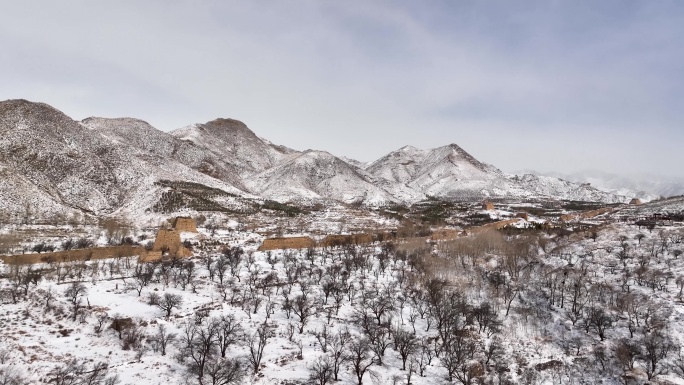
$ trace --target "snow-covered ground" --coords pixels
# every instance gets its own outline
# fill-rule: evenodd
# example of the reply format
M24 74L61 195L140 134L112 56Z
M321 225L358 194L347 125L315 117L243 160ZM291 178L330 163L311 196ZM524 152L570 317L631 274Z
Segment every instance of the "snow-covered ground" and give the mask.
M629 375L638 383L646 383L648 371L660 383L684 384L684 361L678 354L684 338L684 310L679 286L684 285L683 228L676 226L647 231L625 223L605 224L585 231L519 230L517 235L489 232L435 244L416 241L317 249L262 252L255 251L264 237L235 222L216 230L200 229L202 236L186 238L195 244L193 259L156 265L140 265L132 258L21 267L1 265L0 371L7 374L10 367L29 384L49 383L72 358L90 370L99 362L107 363L109 376L118 375L121 384L179 384L198 383L197 357L203 340L208 344L203 384L232 382L211 382L209 370L238 362L244 374L235 384L294 384L323 383L324 367L340 357L339 384L357 384L352 347L360 346L361 365L369 364L363 383L396 384L422 384L448 383L527 384L619 384ZM238 326L223 358L217 344L224 335L213 329L222 320ZM250 362L250 347L258 348L258 331L266 333L264 355L255 371ZM167 314L161 307L149 303L154 295L181 299ZM162 356L158 336L161 324L173 338ZM65 294L79 288L73 302ZM401 351L408 353L404 370ZM512 213L496 212L503 218ZM332 218L339 214L324 212Z

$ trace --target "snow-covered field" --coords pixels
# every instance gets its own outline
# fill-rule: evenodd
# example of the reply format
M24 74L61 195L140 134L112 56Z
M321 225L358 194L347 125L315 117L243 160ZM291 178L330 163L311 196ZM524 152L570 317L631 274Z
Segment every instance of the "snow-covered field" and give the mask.
M413 241L304 250L256 252L264 237L232 222L229 227L212 231L200 228L201 236L184 236L195 244L193 258L156 264L138 264L135 257L96 261L27 266L2 265L0 323L0 384L15 384L6 379L19 376L18 384L105 384L106 378L118 377L120 384L355 384L359 382L381 384L593 384L646 383L683 383L684 358L679 355L684 331L681 288L684 283L684 230L679 225L650 231L625 224L605 224L585 232L519 229L514 235L489 232L435 244ZM92 382L76 381L89 375ZM261 341L264 355L259 359Z

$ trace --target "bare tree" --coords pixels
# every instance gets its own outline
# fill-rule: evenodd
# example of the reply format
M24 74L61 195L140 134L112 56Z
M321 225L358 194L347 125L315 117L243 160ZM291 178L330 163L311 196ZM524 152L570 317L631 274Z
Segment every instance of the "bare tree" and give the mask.
M263 357L263 353L267 343L267 339L271 337L271 332L265 324L261 324L255 333L250 337L249 342L249 351L250 353L248 357L250 363L254 374L258 373L261 363Z
M374 355L369 352L370 348L370 344L367 339L361 338L363 339L353 339L348 345L347 352L347 359L350 363L357 378L357 384L362 385L365 373L369 371L370 367L377 364L377 361Z
M229 346L237 343L242 338L243 330L241 325L232 314L228 315L223 315L214 321L216 323L218 335L216 336L222 359L226 357L226 352Z
M447 371L446 380L452 382L456 379L465 385L469 385L473 380L477 373L471 362L477 352L478 346L466 333L461 332L455 334L442 348L443 353L440 357L442 365Z
M634 236L634 237L638 242L639 246L640 245L642 240L645 238L645 234L641 233L639 233Z
M310 300L306 294L303 294L296 296L292 303L292 312L298 317L300 322L299 333L303 333L308 318L312 315L315 308L315 304Z
M209 275L209 279L213 282L215 278L216 274L216 267L214 262L215 262L214 258L210 256L208 256L202 261L204 261L205 267L206 268Z
M659 333L649 333L642 340L642 350L640 358L644 360L646 364L644 368L648 378L650 380L655 376L664 373L665 368L662 363L672 351L676 350L676 346L669 337Z
M477 321L478 325L478 330L480 333L484 333L488 335L498 332L501 325L501 323L498 319L496 312L489 302L484 302L479 305L472 308L470 313L475 320Z
M310 333L318 340L320 346L323 353L327 353L328 351L329 340L333 337L329 330L327 324L324 324L322 330L316 330Z
M386 327L370 324L370 327L366 334L370 343L370 348L376 354L377 365L383 366L383 360L386 350L392 343L390 332Z
M624 371L630 370L634 368L634 364L637 358L640 353L640 349L638 344L634 341L627 339L623 338L616 343L615 350L615 357L622 367Z
M205 366L203 383L209 385L230 385L241 384L245 375L245 370L244 363L238 359L216 358L218 359L210 359Z
M418 340L414 333L411 333L399 327L395 328L397 329L392 330L392 334L394 343L394 347L400 355L402 362L402 370L406 370L406 363L409 357L416 349L418 345Z
M8 363L8 362L10 358L10 351L6 349L2 348L0 348L0 365L4 365L4 364Z
M167 348L170 342L176 338L176 334L168 332L166 326L160 322L157 327L157 333L153 336L154 340L159 347L162 356L166 355Z
M244 254L244 250L239 247L231 247L223 250L223 254L230 269L231 275L236 278L240 281L239 272L239 267L243 259Z
M169 318L173 309L179 306L182 302L182 298L180 295L169 293L164 293L159 302L157 306L166 313L166 318Z
M137 292L140 297L143 288L147 286L152 279L154 274L155 269L155 265L150 263L143 263L139 261L135 266L133 276L134 280L131 285Z
M394 302L392 297L387 293L383 291L379 294L374 296L368 301L366 306L375 317L378 325L382 323L383 318L389 313L395 310Z
M43 277L42 272L36 269L31 265L24 267L19 267L16 273L18 274L17 278L21 287L22 287L24 297L27 297L31 285L36 286L40 281Z
M347 357L345 354L346 345L350 337L348 330L345 328L332 336L329 340L329 352L331 359L331 363L334 379L336 381L338 381L338 375L342 365L346 361Z
M332 363L330 358L326 356L320 356L308 367L309 371L309 380L318 385L325 385L332 381L333 375Z
M216 323L212 322L208 322L202 325L197 325L191 322L186 322L184 326L183 333L181 337L180 353L180 357L189 361L189 371L197 376L200 385L204 385L205 368L208 361L216 354L217 350L218 329Z
M677 375L684 378L684 354L682 354L682 349L680 348L678 352L677 356L673 361L671 365L672 368Z
M413 359L417 366L419 375L423 377L427 367L432 364L432 361L435 356L435 350L433 344L427 338L423 337L420 341L417 353Z
M604 341L606 331L613 326L613 316L607 311L602 307L591 307L587 312L586 320L585 321L590 328L594 329L597 333L601 341Z
M72 282L69 286L65 291L65 295L72 306L73 312L73 321L76 321L80 307L81 307L82 297L87 294L87 288L82 283L78 282Z
M229 266L228 259L225 255L221 255L215 260L214 267L215 273L220 285L223 285L224 283L225 276Z

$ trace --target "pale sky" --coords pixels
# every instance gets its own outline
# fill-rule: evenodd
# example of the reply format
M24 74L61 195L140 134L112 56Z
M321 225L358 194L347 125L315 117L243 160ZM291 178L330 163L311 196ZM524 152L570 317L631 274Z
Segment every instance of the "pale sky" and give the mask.
M505 171L524 169L565 172L593 169L619 173L644 172L683 177L684 113L684 1L551 0L539 1L194 1L172 0L62 1L0 0L0 100L21 98L48 103L78 120L91 116L140 118L165 131L223 116L241 120L261 137L299 150L318 149L364 161L374 160L407 144L426 149L456 143L476 157Z

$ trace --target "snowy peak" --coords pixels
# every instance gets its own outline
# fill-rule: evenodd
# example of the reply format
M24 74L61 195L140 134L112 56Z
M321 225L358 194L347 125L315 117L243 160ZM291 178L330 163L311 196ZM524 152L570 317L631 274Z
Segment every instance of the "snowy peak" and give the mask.
M294 151L281 146L276 146L260 138L243 123L237 120L220 118L203 124L195 124L174 131L170 134L181 140L190 142L233 165L241 177L246 177L263 171L273 166L284 157Z
M83 138L86 134L82 132L84 129L62 112L44 103L36 103L21 99L15 100L8 100L0 102L0 126L2 133L9 137L5 139L13 139L24 138L32 142L44 141L50 139L63 141L72 138L76 139ZM12 144L22 145L22 141L17 141Z
M584 200L608 202L612 203L625 201L626 197L602 192L590 187L572 183L553 178L535 178L531 176L516 178L509 177L493 166L479 161L455 143L428 150L422 150L408 145L392 152L369 165L365 170L378 178L402 184L415 191L432 196L462 199L478 199L486 197L533 198Z
M481 162L464 150L459 146L455 144L450 144L450 145L438 148L432 151L440 153L444 153L448 159L449 162L456 165L462 165L465 163L471 165L476 168L483 172L493 172L500 173L500 171L492 166Z
M365 170L378 177L400 183L410 183L413 179L420 169L423 161L426 155L426 151L410 146L404 146L398 150L391 152L383 157L372 163Z
M411 155L419 155L424 153L425 151L410 145L407 145L389 154L398 153L403 153Z
M461 180L489 180L495 177L500 177L500 171L489 165L480 162L456 144L444 146L429 150L423 150L410 146L405 146L387 155L372 163L366 170L377 177L404 184L431 195L451 195L448 190L453 187L455 182Z
M325 151L308 150L294 155L274 167L248 179L247 184L251 191L270 199L281 201L295 200L305 202L319 200L331 200L349 203L363 203L371 205L376 205L404 201L396 196L396 191L403 192L401 189L393 190L394 185L383 180L379 181L362 170ZM418 200L424 197L420 194L412 192L405 195L412 201Z
M170 135L155 128L148 123L142 120L131 118L112 118L90 117L80 121L84 126L117 143L130 145L142 150L161 154L165 154L173 150L175 138Z
M243 143L265 143L259 138L242 122L234 119L224 118L219 118L203 124L195 125L194 127L203 134L218 140L223 144L233 147Z

